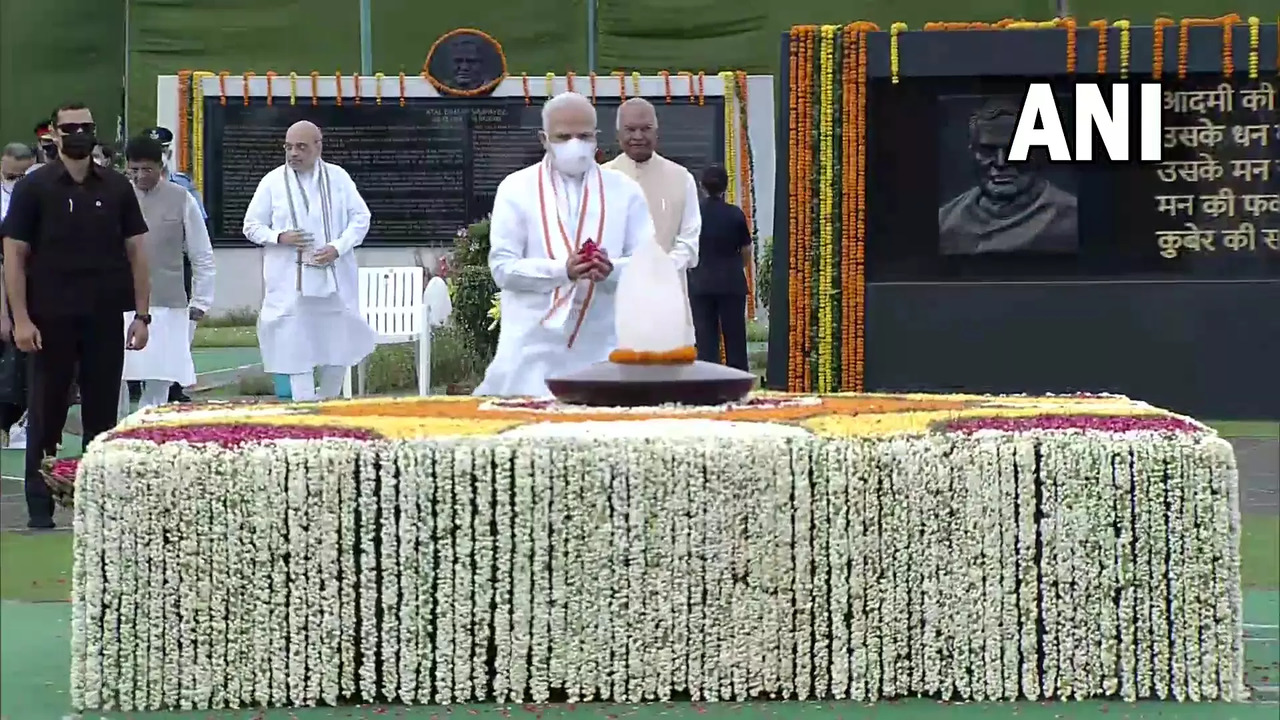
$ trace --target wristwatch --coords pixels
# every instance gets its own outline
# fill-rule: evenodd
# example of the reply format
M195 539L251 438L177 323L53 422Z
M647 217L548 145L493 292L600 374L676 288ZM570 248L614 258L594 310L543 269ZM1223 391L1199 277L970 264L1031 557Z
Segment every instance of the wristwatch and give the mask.
M150 325L153 317L149 314L143 314L135 313L134 319L139 321L146 325Z

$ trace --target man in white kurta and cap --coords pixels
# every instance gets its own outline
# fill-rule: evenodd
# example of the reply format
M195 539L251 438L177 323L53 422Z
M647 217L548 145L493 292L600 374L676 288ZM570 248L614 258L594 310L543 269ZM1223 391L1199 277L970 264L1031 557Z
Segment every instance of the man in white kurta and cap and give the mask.
M686 271L697 265L701 217L697 184L692 174L684 167L658 154L658 120L654 106L643 98L635 97L622 102L617 111L617 138L622 154L604 165L608 168L618 170L637 182L643 190L655 227L655 237L660 247L675 261L683 289L688 326L692 329L692 318L688 298ZM691 334L686 344L693 345L695 340Z
M500 335L495 356L476 395L545 397L549 392L545 381L548 376L566 373L606 360L616 345L614 311L617 282L635 248L653 239L654 227L640 186L620 172L599 167L595 161L597 128L595 107L584 96L566 91L543 105L541 140L546 151L543 161L507 176L498 187L491 219L489 265L500 294Z
M353 249L362 243L370 225L370 212L349 174L339 166L322 160L322 137L318 126L302 120L288 129L284 145L287 162L262 178L247 209L243 227L245 238L264 247L263 268L265 295L257 326L265 373L289 375L293 401L337 398L350 367L357 364L374 350L376 336L361 315L358 302L358 268Z

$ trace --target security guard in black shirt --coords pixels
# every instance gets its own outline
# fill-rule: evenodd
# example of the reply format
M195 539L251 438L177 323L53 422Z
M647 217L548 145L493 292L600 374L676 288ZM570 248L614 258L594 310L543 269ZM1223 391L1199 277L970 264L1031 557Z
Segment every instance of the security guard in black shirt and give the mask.
M711 166L703 172L701 183L708 196L701 203L702 224L699 242L699 264L688 271L688 286L698 359L705 362L720 363L720 342L724 340L726 365L748 371L746 328L746 309L747 287L745 272L752 245L751 234L742 210L724 200L727 183L727 173L723 167Z
M52 121L60 158L27 176L17 186L0 232L4 238L5 284L14 317L14 340L22 351L32 353L25 486L30 528L53 528L54 502L39 473L42 459L55 453L67 412L68 390L78 366L84 446L115 425L125 349L144 348L148 338L150 280L141 244L147 228L133 189L125 175L93 164L91 156L96 143L93 116L83 104L67 104L56 110ZM122 314L137 310L126 336Z

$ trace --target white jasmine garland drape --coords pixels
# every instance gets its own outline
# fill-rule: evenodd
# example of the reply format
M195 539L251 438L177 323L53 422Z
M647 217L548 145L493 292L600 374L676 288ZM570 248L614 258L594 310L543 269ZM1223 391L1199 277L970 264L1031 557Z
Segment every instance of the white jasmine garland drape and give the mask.
M698 700L737 700L754 697L879 699L919 694L974 700L1098 697L1240 700L1243 689L1236 468L1229 444L1210 434L1071 432L958 434L856 439L822 438L782 425L709 422L707 433L663 433L660 420L573 429L550 422L520 436L406 441L276 441L239 449L118 439L93 444L80 467L75 507L72 699L76 708L190 709L331 703L354 697L405 702L659 700L686 693Z

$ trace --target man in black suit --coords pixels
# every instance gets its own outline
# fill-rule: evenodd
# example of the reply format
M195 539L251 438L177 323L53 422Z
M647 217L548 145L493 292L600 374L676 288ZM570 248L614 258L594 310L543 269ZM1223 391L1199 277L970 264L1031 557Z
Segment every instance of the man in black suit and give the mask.
M724 168L712 165L703 172L701 183L708 196L701 202L701 224L698 265L688 270L688 286L698 359L707 362L720 363L720 342L723 337L727 365L744 371L748 370L746 326L747 269L752 250L752 237L743 212L724 200L728 177Z

